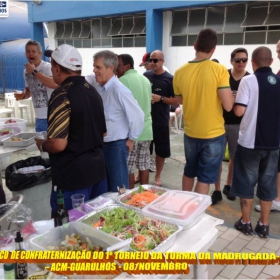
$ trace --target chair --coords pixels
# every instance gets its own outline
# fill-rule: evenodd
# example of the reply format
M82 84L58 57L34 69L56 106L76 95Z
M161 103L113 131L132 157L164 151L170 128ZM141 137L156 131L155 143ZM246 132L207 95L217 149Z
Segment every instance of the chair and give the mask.
M0 108L0 116L3 114L5 114L5 116L8 115L8 117L14 117L14 110L13 109L5 108Z
M174 118L174 125L178 133L179 128L180 129L181 129L182 119L183 112L183 108L181 104L180 106L180 111L179 115L175 115L177 114L174 112L170 112L170 127L171 125L171 119Z
M15 117L18 117L19 113L18 111L20 111L20 116L22 120L23 118L23 111L24 109L27 117L27 121L29 121L28 109L29 105L26 105L22 104L18 101L16 101L15 97L11 95L5 95L5 105L6 109L8 109L13 110Z

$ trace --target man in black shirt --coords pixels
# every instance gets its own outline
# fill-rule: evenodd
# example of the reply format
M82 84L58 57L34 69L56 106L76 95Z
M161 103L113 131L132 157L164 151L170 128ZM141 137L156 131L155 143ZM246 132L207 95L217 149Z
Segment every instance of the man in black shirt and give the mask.
M151 109L153 132L153 141L155 146L156 160L156 173L154 183L157 186L161 186L162 184L160 177L164 164L165 158L170 157L170 138L169 133L170 105L177 105L178 103L176 99L175 99L172 82L173 82L173 75L167 72L163 69L164 59L164 55L162 51L158 50L151 53L149 61L150 62L152 71L148 71L143 74L151 81L152 91L152 111Z
M106 132L106 128L103 104L100 96L93 86L89 85L83 76L81 76L82 62L82 58L77 49L69 45L63 44L51 53L51 68L54 80L60 87L53 92L50 99L48 107L48 127L47 140L42 140L36 139L39 150L49 152L52 171L52 180L53 188L51 196L51 205L53 213L57 207L56 199L57 194L54 190L54 186L63 191L64 200L66 209L72 209L71 195L78 193L85 195L85 201L107 192L107 185L105 169L105 162L102 149L103 143L103 137Z
M223 189L223 193L226 195L229 200L235 200L235 196L230 194L230 190L232 179L233 163L234 153L237 145L237 141L239 136L239 129L242 117L237 117L232 109L230 112L223 110L223 116L225 121L226 141L228 148L230 156L230 160L229 164L226 184ZM248 57L248 51L244 48L238 48L233 50L231 54L231 60L232 68L228 70L230 77L230 85L234 98L235 98L241 79L245 76L251 74L245 70L247 65ZM220 188L220 183L222 168L222 164L220 170L218 180L215 185L215 190L211 196L212 200L212 204L216 204L218 201L222 200L222 196Z

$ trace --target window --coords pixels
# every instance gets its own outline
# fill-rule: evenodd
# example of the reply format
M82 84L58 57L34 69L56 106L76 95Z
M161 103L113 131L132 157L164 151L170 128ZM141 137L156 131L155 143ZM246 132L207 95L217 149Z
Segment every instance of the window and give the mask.
M137 18L134 25L132 31L131 29L131 34L143 34L145 32L146 22L146 18L144 17L140 17L138 18Z
M95 38L100 38L101 32L101 30L100 19L96 19L92 20L92 37Z
M280 25L280 6L276 6L272 7L271 11L266 20L264 24L267 25Z
M172 46L186 46L187 44L187 36L172 36Z
M80 34L82 29L81 22L75 22L74 24L74 28L72 33L71 38L79 38Z
M64 31L65 30L64 27L64 23L58 23L57 26L57 30L55 35L55 39L59 39L63 37Z
M65 31L63 35L63 38L71 38L71 36L73 32L73 26L72 22L68 23L65 23Z
M198 9L196 10L190 10L190 17L187 32L189 34L197 34L204 28L205 18L205 9Z
M239 5L231 6L227 7L226 17L224 29L224 32L234 32L243 31L243 29L241 26L242 23L244 19L245 14L246 6L245 4L243 4Z
M187 34L188 13L188 10L184 11L178 11L173 13L173 20L172 25L171 32L172 36L174 34Z
M208 11L207 15L206 28L210 28L216 31L217 32L221 32L223 28L224 18L225 7L215 7L213 8L209 8L207 9Z
M243 27L258 26L259 26L263 25L266 19L268 11L268 7L266 6L264 7L252 7L246 17L243 23L242 24Z
M116 19L113 24L108 34L108 36L114 36L119 35L119 33L122 27L122 19Z
M126 35L130 34L130 33L132 29L134 24L133 19L134 18L127 18L129 19L125 19L124 22L124 23L121 29L119 34L122 35Z
M80 38L88 38L90 37L91 27L91 22L89 21L84 21L86 22L82 22L82 31L79 37Z
M243 43L243 41L244 33L227 33L229 34L224 34L224 45L242 45Z

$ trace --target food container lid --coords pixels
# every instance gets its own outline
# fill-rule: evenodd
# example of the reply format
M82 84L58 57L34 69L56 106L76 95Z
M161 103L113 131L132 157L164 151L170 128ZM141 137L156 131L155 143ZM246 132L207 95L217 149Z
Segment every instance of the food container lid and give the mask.
M192 192L172 190L162 195L155 201L143 208L142 210L144 214L150 216L173 223L185 226L189 224L199 215L204 212L209 205L211 205L211 197L207 195L200 194Z
M14 269L14 264L12 263L4 263L3 267L5 271L10 271Z

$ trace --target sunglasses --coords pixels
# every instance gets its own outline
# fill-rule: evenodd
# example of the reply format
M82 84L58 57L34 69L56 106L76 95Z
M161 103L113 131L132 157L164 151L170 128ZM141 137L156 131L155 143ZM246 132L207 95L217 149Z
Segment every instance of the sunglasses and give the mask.
M158 63L158 61L164 60L162 59L151 59L150 57L149 62L149 63L153 62L154 63Z
M242 61L244 63L246 63L248 60L248 58L237 58L233 59L235 62L236 63L240 63Z

